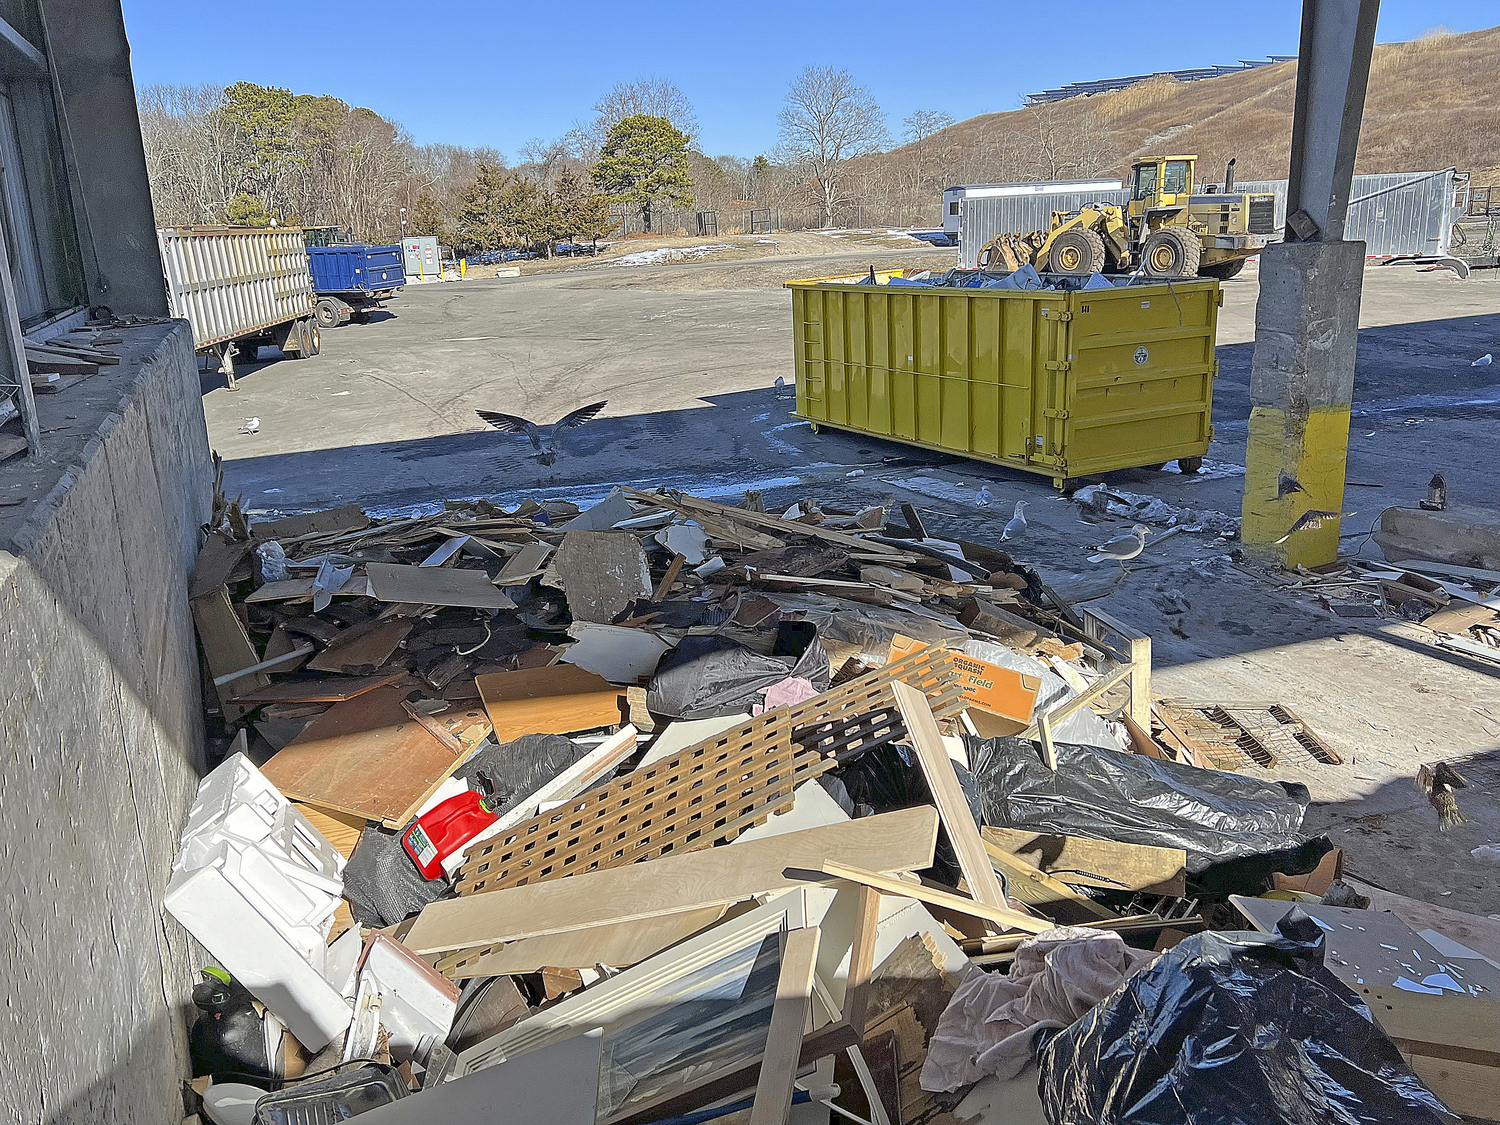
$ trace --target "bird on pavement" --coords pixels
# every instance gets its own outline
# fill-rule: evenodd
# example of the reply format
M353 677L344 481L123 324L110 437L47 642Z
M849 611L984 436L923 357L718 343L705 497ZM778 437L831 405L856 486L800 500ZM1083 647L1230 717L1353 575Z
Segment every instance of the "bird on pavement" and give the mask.
M1024 510L1029 504L1025 501L1017 501L1012 519L1006 524L1001 537L1002 542L1018 538L1026 532L1028 525L1024 515Z
M489 425L502 432L526 435L537 452L536 459L541 465L548 466L554 464L558 456L557 444L562 431L580 427L592 419L607 405L607 401L601 401L577 409L564 416L554 424L540 426L522 417L498 412L475 410L476 414Z
M981 507L987 507L993 502L993 495L986 486L982 486L975 498L975 505Z
M1123 573L1127 573L1126 562L1138 556L1144 548L1149 529L1145 524L1136 523L1129 533L1111 539L1097 548L1097 553L1091 555L1089 561L1096 562L1111 560L1119 562Z

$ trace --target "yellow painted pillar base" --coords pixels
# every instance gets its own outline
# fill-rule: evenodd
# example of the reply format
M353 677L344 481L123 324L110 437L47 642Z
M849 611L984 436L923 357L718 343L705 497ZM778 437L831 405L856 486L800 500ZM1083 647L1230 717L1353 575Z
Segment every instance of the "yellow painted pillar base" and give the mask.
M1249 421L1241 536L1247 558L1265 564L1314 567L1335 561L1338 555L1341 519L1324 519L1320 525L1289 533L1300 517L1309 511L1342 512L1350 419L1350 406L1313 407L1305 416L1270 406L1253 407ZM1304 491L1291 491L1280 497L1284 481L1298 483Z

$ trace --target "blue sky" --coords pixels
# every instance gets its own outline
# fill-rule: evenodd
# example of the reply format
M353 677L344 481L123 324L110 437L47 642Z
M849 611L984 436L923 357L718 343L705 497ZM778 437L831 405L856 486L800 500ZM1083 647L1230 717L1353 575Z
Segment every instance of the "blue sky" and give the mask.
M592 102L615 82L655 74L677 82L697 108L703 151L752 156L776 144L776 114L789 81L807 64L848 68L875 96L893 133L916 107L943 110L958 118L1015 108L1027 92L1075 81L1297 53L1300 19L1298 0L1268 0L1225 8L1222 22L1203 15L1152 20L1150 34L1131 30L1128 5L1098 7L1087 28L1065 26L1058 47L1046 47L1059 28L1059 6L1046 1L933 5L905 2L709 4L664 0L643 7L578 0L565 4L441 0L420 5L381 0L331 4L262 0L251 8L191 0L123 0L136 83L227 83L243 80L338 97L399 121L417 141L496 146L509 157L530 137L554 138L590 114ZM1500 0L1383 0L1378 35L1381 43L1412 38L1437 24L1464 32L1500 24Z

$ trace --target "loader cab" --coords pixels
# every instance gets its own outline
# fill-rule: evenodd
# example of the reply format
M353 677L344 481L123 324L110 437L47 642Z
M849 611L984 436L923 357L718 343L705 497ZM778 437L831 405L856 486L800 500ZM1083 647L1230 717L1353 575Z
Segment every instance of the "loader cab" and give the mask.
M1133 224L1138 224L1149 212L1165 209L1169 212L1187 207L1191 201L1195 156L1170 156L1162 158L1139 162L1132 167L1128 212ZM1153 228L1162 224L1154 218L1147 224Z

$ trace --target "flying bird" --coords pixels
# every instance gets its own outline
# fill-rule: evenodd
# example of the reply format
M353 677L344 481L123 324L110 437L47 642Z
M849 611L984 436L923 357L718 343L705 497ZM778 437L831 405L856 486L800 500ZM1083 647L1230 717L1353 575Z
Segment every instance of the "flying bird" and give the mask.
M1441 829L1446 829L1467 823L1468 819L1457 806L1454 790L1467 787L1467 780L1445 761L1438 761L1435 765L1421 764L1416 780L1417 786L1427 794L1429 801L1439 814Z
M1303 513L1281 537L1274 541L1275 546L1284 544L1292 535L1305 530L1321 528L1325 520L1331 520L1338 519L1342 513L1324 510L1310 509Z
M1026 532L1028 525L1024 515L1024 510L1029 504L1025 501L1017 501L1012 519L1006 524L1001 537L1002 542L1018 538Z
M579 408L564 416L554 424L540 426L522 417L498 412L476 410L476 414L489 425L502 432L526 435L537 452L536 460L542 465L547 466L554 464L558 456L557 444L562 431L580 427L592 419L607 405L607 401L601 401Z
M1111 560L1119 562L1123 573L1127 571L1125 562L1135 558L1142 552L1149 529L1145 524L1136 523L1128 534L1118 536L1099 546L1096 553L1090 556L1089 561L1096 562Z

